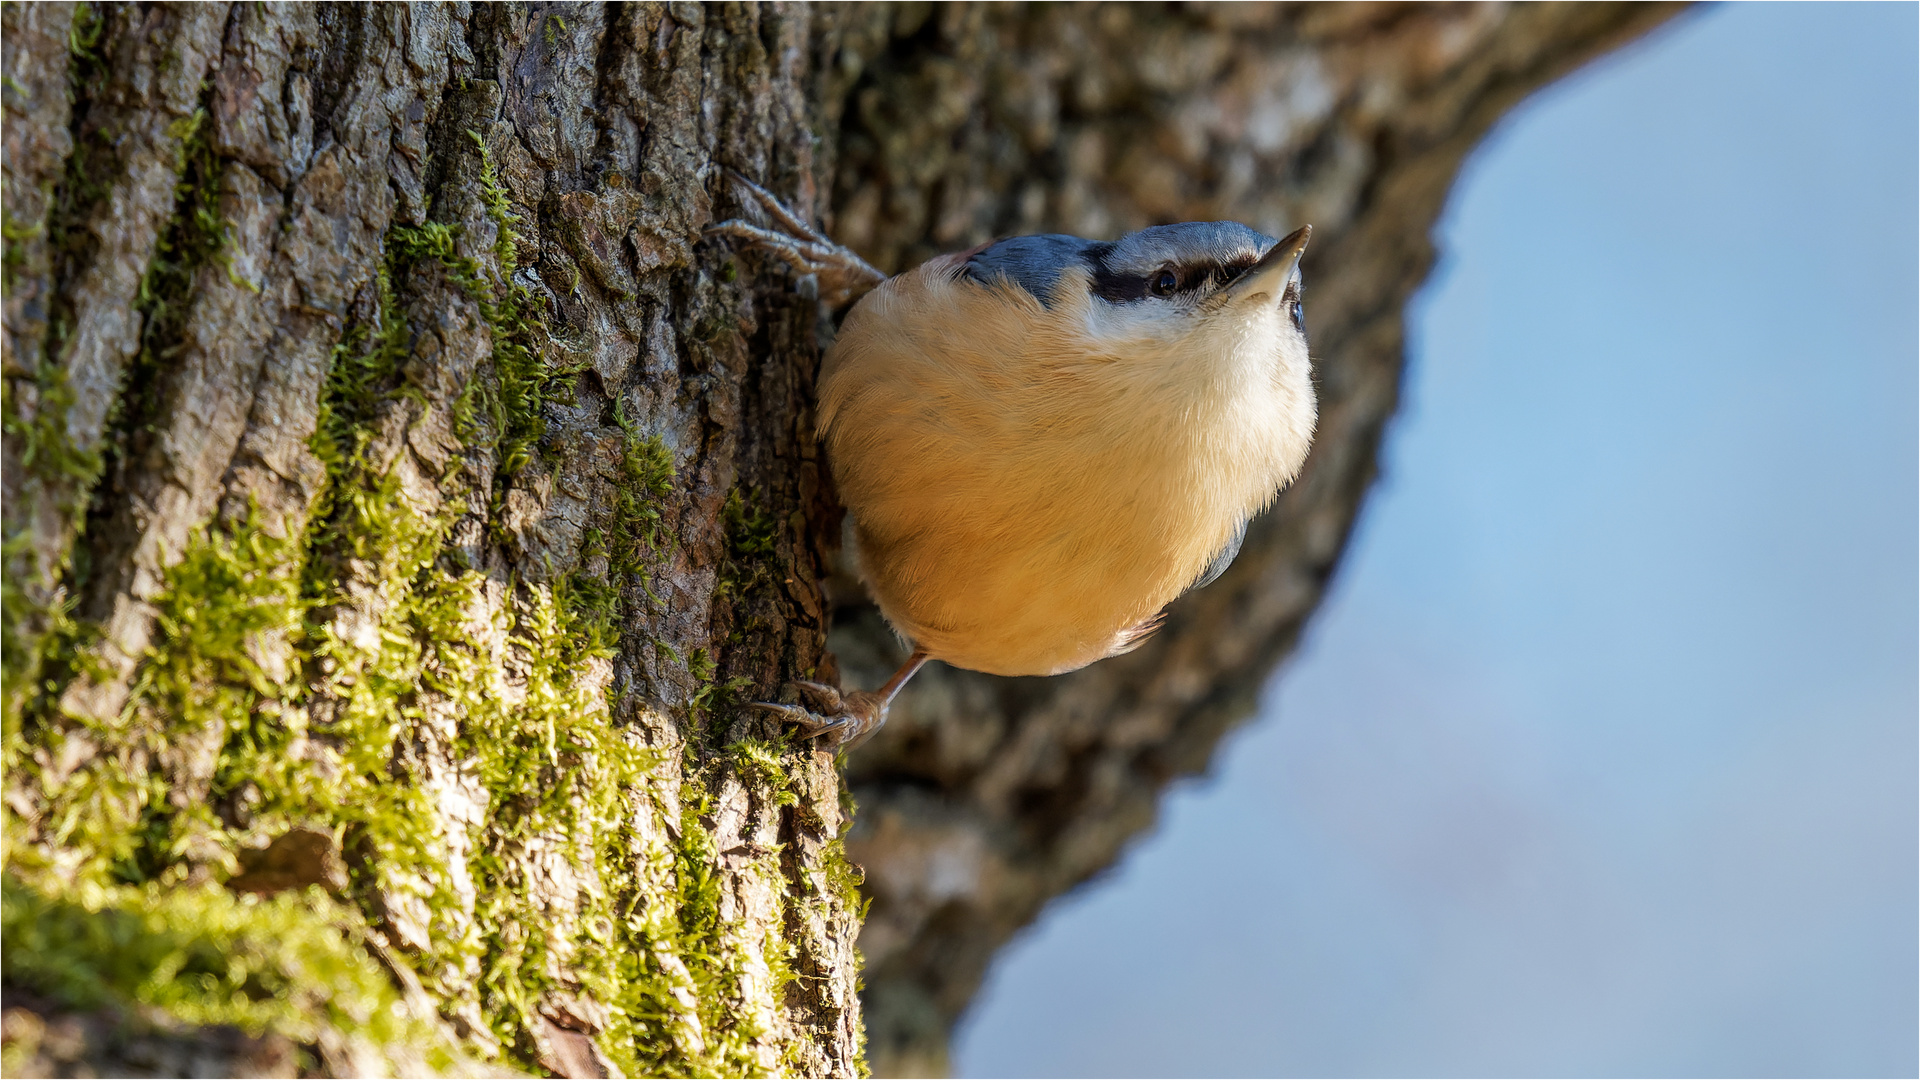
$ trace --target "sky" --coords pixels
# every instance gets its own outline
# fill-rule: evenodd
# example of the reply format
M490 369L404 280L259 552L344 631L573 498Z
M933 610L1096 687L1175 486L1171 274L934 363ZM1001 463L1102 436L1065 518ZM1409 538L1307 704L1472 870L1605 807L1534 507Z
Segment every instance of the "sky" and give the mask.
M1920 828L1916 828L1920 649L1920 436L1918 8L1890 5L1733 5L1702 10L1537 95L1505 120L1468 162L1436 233L1443 260L1410 311L1406 398L1353 544L1299 651L1271 680L1258 717L1225 744L1210 776L1174 788L1156 829L1103 878L1055 904L1000 956L955 1040L958 1076L1529 1075L1913 1075L1920 1070Z

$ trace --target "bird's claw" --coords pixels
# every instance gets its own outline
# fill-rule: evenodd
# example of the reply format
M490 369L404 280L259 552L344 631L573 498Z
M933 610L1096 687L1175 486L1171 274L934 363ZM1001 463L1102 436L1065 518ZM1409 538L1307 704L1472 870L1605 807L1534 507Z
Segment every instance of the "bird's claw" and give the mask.
M886 704L875 695L858 691L842 695L835 687L811 681L798 680L788 684L808 705L762 702L751 703L753 707L772 714L795 726L802 738L829 736L831 748L851 748L863 742L882 726L886 719Z
M747 203L750 214L772 220L773 228L748 220L732 219L709 226L704 231L707 236L727 236L766 250L784 260L802 274L816 275L821 283L821 299L836 307L870 290L886 277L852 251L831 241L786 207L777 197L731 168L726 172Z

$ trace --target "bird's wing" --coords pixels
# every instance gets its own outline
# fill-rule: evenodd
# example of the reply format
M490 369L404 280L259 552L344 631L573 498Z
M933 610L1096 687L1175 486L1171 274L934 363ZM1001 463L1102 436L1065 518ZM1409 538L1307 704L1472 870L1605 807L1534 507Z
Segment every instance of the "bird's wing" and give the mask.
M1245 537L1247 525L1242 521L1227 544L1214 557L1193 584L1185 592L1190 592L1208 585L1220 577L1231 564L1242 546Z

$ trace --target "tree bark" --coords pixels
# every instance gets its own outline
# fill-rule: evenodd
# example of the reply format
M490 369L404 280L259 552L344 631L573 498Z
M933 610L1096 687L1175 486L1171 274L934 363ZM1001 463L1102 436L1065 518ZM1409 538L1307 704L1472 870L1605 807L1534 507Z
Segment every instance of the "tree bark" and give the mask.
M4 5L5 210L5 1039L8 1070L370 1074L537 1070L569 1075L851 1074L864 1069L857 933L868 960L868 1025L883 1072L933 1069L992 952L1045 902L1111 862L1171 778L1201 768L1314 605L1368 481L1399 376L1400 308L1432 260L1425 236L1463 154L1498 115L1532 87L1667 16L1665 7L1063 7L620 4L39 4ZM1001 234L1053 230L1105 236L1157 221L1233 216L1270 232L1315 223L1307 280L1324 412L1313 460L1222 581L1180 603L1148 649L1059 680L1004 680L936 669L910 688L886 733L848 763L857 817L833 760L742 706L805 674L874 686L898 652L843 566L841 517L811 432L812 381L832 317L776 263L702 237L702 227L737 211L724 169L756 178L888 271Z

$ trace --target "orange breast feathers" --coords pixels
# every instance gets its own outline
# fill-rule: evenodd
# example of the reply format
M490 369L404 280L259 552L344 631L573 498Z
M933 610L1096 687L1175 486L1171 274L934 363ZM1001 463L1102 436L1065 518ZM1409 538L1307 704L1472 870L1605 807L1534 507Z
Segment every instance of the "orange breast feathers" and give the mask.
M1069 671L1131 647L1167 602L1178 596L1298 468L1311 432L1311 391L1232 354L1250 335L1244 326L1221 345L1225 358L1173 355L1154 340L1128 338L1097 326L1083 270L1064 271L1050 308L1010 282L982 284L961 275L966 255L939 257L876 288L851 311L821 370L819 426L841 499L854 517L861 570L882 612L896 629L934 657L960 667L1003 675L1042 675ZM1290 433L1274 420L1305 390L1307 429Z

